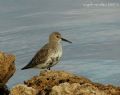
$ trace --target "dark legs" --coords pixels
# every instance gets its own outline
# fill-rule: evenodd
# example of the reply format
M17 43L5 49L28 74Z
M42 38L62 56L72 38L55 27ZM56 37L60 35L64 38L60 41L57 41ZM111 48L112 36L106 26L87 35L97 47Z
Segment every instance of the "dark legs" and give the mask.
M46 68L49 70L50 70L50 67Z

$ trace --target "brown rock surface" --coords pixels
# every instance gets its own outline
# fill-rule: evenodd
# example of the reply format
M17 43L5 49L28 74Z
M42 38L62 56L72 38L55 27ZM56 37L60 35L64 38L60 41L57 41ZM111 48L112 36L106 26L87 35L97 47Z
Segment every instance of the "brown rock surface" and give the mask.
M20 84L16 85L16 86L11 89L13 90L11 90L9 95L36 95L36 93L37 93L35 89L31 87L27 87L27 86L23 84Z
M14 65L15 57L15 56L11 54L4 53L0 51L0 87L4 86L6 83L11 77L14 73L16 69L15 68L15 63Z
M67 72L61 71L45 71L47 72L42 72L39 76L35 76L31 79L25 82L25 83L28 87L32 87L38 91L39 93L36 95L120 95L120 87L115 87L111 85L104 85L96 83L91 82L90 80L85 78L82 75L81 77Z
M73 84L67 83L63 83L57 86L54 86L51 91L50 94L51 95L104 95L108 94L104 92L105 91L100 90L96 87L88 83L81 85L78 83L71 83Z

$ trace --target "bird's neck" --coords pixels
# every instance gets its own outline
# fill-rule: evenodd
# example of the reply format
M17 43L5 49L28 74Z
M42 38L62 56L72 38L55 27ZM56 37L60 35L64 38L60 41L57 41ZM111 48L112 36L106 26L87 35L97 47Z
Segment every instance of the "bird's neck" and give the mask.
M60 42L52 41L53 42L49 42L49 45L54 48L58 47L62 44Z

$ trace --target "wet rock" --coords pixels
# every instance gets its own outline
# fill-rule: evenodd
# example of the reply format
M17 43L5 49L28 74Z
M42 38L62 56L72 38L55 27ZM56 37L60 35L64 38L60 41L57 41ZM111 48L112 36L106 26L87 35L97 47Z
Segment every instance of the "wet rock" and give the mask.
M27 87L27 86L23 84L20 84L16 85L16 86L11 89L13 90L11 90L9 95L36 95L37 93L35 89L31 87Z
M4 53L0 51L0 87L4 86L12 76L14 73L16 69L15 68L15 63L14 65L15 57L15 56L11 54Z

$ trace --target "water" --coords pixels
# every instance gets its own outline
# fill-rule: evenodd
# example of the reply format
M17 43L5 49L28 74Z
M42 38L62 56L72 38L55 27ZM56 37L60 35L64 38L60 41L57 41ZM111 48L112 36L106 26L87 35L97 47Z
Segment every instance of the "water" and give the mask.
M100 3L98 2L107 3L113 3L120 4L119 0L113 0L115 1L109 0L96 0L96 2L94 0L75 0L77 1L69 0L12 0L7 1L3 0L0 0L0 50L11 53L16 55L16 66L17 70L13 77L9 80L8 84L9 88L18 83L22 83L25 79L26 80L39 73L39 70L29 69L30 70L21 71L20 69L26 65L31 59L38 50L47 42L49 34L54 31L59 31L66 38L74 43L70 44L63 42L63 51L64 49L63 57L60 63L52 68L52 69L69 71L75 73L75 74L84 76L92 80L92 81L107 84L112 84L120 87L120 6L116 5L112 6L91 6L87 7L82 5L88 4L92 1L93 3Z

